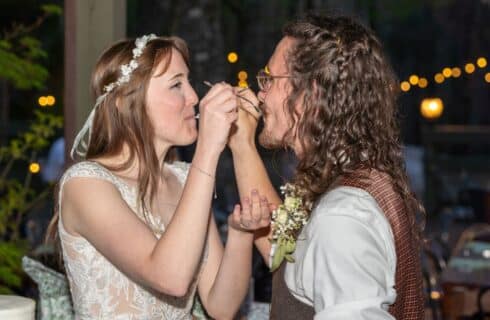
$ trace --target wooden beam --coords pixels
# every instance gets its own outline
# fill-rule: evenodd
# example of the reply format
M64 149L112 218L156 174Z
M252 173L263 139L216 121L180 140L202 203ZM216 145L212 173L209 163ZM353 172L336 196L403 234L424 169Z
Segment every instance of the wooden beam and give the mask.
M69 154L74 138L93 106L94 100L90 93L90 79L93 68L102 51L115 41L124 38L126 34L126 0L66 0L64 4L65 26L65 58L64 119L65 123L64 134L66 143L65 158L70 162Z

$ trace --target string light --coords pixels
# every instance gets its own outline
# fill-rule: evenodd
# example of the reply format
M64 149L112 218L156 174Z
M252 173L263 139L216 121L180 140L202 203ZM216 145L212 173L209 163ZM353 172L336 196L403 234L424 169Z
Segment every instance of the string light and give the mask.
M54 96L50 95L46 96L42 96L38 98L38 103L40 107L52 106L55 104L56 100Z
M228 61L231 63L236 63L238 60L238 54L235 52L230 52L227 57Z
M34 162L29 165L29 171L34 174L35 174L39 173L40 169L40 167L39 163L35 162Z
M473 73L475 70L475 65L473 63L469 63L465 65L465 71L469 74Z
M461 69L457 67L453 67L455 68L452 68L452 76L455 78L457 78L461 76Z
M238 74L238 79L244 81L246 81L248 77L248 75L246 71L240 71Z
M416 85L417 85L419 81L419 77L416 75L411 75L409 78L409 80L410 84L415 86Z
M436 84L441 84L448 78L459 78L462 74L462 68L458 67L445 67L439 72L434 75L434 80ZM408 92L411 88L411 86L416 86L417 84L419 88L423 89L428 86L429 82L425 77L418 76L414 74L408 78L408 81L404 81L400 83L400 87L403 92ZM476 65L470 62L464 65L464 70L467 74L471 74L475 72L477 67L482 69L487 67L488 63L486 57L479 57L476 61ZM484 76L484 80L488 83L490 83L490 73L486 73Z
M54 96L50 95L46 97L46 102L48 106L53 106L55 104L56 100Z
M487 66L487 62L486 58L482 57L481 57L477 59L477 63L478 67L483 68L485 68Z
M411 87L409 82L405 81L403 81L400 86L402 91L404 92L408 92L410 90L410 86Z
M38 103L40 107L46 107L48 105L47 102L47 97L43 96L41 96L40 98L39 96Z
M444 82L444 78L445 79L443 75L441 73L437 73L434 77L435 82L439 84Z
M452 73L452 72L451 68L450 68L447 67L443 69L442 73L445 78L447 78L451 77Z

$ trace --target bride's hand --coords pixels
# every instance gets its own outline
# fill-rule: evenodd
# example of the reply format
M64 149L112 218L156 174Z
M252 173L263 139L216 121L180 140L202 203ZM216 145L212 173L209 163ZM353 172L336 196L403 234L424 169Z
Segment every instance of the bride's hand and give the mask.
M246 198L242 200L242 206L236 205L233 212L228 219L228 225L233 229L246 232L258 230L269 226L271 218L271 208L266 197L260 196L258 192L255 189L252 193L250 198Z
M200 102L200 110L199 131L198 144L202 144L208 150L216 151L220 153L226 145L231 125L238 117L237 111L238 107L237 97L235 96L233 87L225 83L219 83L214 85Z
M253 91L249 89L239 88L235 88L238 98L239 105L238 116L238 120L234 122L230 134L228 145L232 152L238 152L243 149L243 146L254 145L255 141L255 133L257 128L259 117L260 119L262 113L258 112L259 100Z

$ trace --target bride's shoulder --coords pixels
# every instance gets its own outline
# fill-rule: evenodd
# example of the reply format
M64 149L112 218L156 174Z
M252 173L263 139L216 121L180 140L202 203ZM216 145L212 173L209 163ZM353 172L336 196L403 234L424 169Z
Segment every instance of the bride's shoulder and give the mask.
M73 178L94 178L99 179L106 180L110 182L114 182L114 178L110 171L99 163L92 161L82 161L76 163L72 165L65 171L60 180L60 186L64 185L65 183Z

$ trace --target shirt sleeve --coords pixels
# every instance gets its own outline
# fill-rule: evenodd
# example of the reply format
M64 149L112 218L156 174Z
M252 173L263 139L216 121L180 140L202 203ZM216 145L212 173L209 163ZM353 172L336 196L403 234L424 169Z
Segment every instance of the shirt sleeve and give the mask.
M306 295L313 303L316 314L314 320L373 319L395 319L387 312L389 304L393 303L395 298L393 289L389 292L389 278L393 271L390 267L383 238L378 235L379 231L355 216L328 213L316 216L308 233L308 245L306 249L302 269L303 283Z

